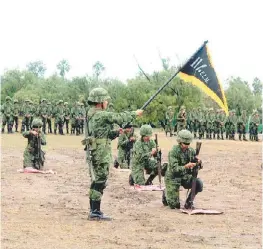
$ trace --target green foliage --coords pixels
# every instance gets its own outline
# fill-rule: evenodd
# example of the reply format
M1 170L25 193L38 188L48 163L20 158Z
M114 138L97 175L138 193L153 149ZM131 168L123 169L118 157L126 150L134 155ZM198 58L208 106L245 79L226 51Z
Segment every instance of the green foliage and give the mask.
M71 68L68 61L64 59L62 60L57 64L57 68L59 71L60 77L61 75L64 79L66 73L69 72L70 68Z
M27 67L27 70L32 73L36 76L39 77L43 77L46 71L46 67L44 63L43 62L39 60L40 61L36 61L28 63L26 67Z

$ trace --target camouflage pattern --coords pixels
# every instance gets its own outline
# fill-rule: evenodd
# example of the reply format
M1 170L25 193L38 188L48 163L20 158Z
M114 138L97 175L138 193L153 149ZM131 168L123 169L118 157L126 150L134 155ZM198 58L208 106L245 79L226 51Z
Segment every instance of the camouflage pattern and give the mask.
M214 133L213 139L214 137L215 139L215 135L214 130L216 125L215 122L216 124L216 119L215 114L213 108L210 108L209 111L206 116L206 138L208 139L212 139L212 134Z
M44 165L45 158L45 154L41 149L41 145L46 145L46 139L44 134L40 131L38 131L38 135L34 136L31 132L36 129L34 127L32 130L23 132L23 137L27 138L28 142L24 152L24 156L23 165L24 168L28 167L32 167L39 170L43 169ZM32 123L32 125L37 122L37 123L41 125L42 124L41 120L36 120L36 122L35 123L35 119ZM38 139L40 139L40 148L38 148L39 144L38 143Z
M204 136L206 128L205 110L202 110L199 106L197 114L198 124L198 129L199 139L205 138L204 137Z
M65 114L64 118L64 122L66 126L66 131L68 135L69 133L69 124L71 113L71 111L68 105L68 102L65 102L64 105L64 116Z
M171 105L170 107L169 105L168 109L165 114L166 125L165 126L165 132L167 136L167 133L170 133L170 138L172 135L172 133L174 128L173 128L174 112Z
M247 114L246 116L246 112L244 109L239 117L238 116L237 123L237 131L239 135L239 140L242 140L242 134L243 136L243 140L246 141L247 141L246 136L246 125L248 121Z
M46 130L47 118L49 113L48 111L48 107L46 99L42 99L41 103L40 104L37 109L37 116L41 119L43 124L42 128L42 132L45 134L46 134Z
M80 110L79 116L80 114L80 134L83 134L84 125L84 121L86 117L86 110L83 103L80 103L79 112Z
M30 100L26 99L23 104L21 112L23 117L22 121L21 132L21 133L26 130L27 131L31 130L30 129L30 126L32 113L32 109L29 103Z
M14 101L13 108L13 120L12 127L15 123L15 128L16 132L18 132L19 118L20 110L20 106L18 102L19 101L15 99Z
M78 102L77 101L71 109L71 134L75 134L76 131L76 135L79 135L80 133L80 124L81 112L80 103Z
M64 135L63 131L64 119L64 111L63 100L59 100L59 101L54 111L53 115L55 119L54 124L54 134L56 134L57 130L57 126L59 129L59 133L60 135Z
M90 147L91 151L91 157L92 167L90 164L89 170L90 168L91 181L92 181L89 194L91 201L100 201L103 195L103 191L106 187L106 182L108 177L109 171L109 167L112 162L111 149L111 140L109 137L112 127L113 123L120 124L130 122L134 120L136 116L136 112L126 112L118 113L108 112L104 110L93 107L91 107L87 115L88 117L88 127L89 135L86 134L86 142L91 141ZM97 97L91 96L95 98ZM87 158L87 162L89 161Z
M142 138L135 142L133 151L132 162L131 174L134 182L135 184L144 185L145 185L146 181L145 182L144 169L148 173L154 178L158 173L157 164L157 160L151 155L152 149L156 147L154 140L151 140L148 142L143 141Z
M254 111L251 117L249 127L250 140L253 141L258 141L258 127L260 123L260 119L259 115L257 111Z
M183 106L182 105L177 116L177 133L184 129L186 129L187 119L186 110L185 112L185 107Z
M48 132L48 133L52 133L52 119L53 111L53 107L50 101L49 103L48 101L47 105L48 107L47 114L48 112L47 116Z
M8 133L12 133L13 119L13 112L14 112L13 108L13 104L10 97L8 95L5 100L5 103L1 106L2 120L2 133L3 133L5 129L5 125L7 125L7 127Z

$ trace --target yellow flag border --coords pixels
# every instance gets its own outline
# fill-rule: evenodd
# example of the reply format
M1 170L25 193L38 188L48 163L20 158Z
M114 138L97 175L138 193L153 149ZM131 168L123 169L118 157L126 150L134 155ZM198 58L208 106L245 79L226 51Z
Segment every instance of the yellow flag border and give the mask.
M196 86L201 88L206 94L216 101L219 106L224 110L227 116L229 115L228 110L227 104L226 106L225 106L222 100L205 84L200 80L194 76L191 76L187 74L180 72L178 74L180 78L186 82L187 83L191 83ZM224 100L225 98L224 93L222 90L222 94ZM221 86L219 82L220 87L221 89Z

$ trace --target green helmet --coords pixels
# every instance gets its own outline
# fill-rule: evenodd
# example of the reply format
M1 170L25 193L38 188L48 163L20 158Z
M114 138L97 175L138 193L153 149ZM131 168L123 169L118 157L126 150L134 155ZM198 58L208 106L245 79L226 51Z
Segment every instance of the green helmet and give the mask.
M143 136L152 136L152 127L149 125L142 125L140 129L140 135Z
M178 144L179 143L189 143L189 144L191 143L193 139L193 135L192 134L189 130L184 129L180 131L179 131L177 139Z
M64 105L68 105L68 102L64 102Z
M64 100L59 100L58 102L59 104L64 102L62 101Z
M15 98L14 103L18 103L18 100L16 99Z
M47 102L47 105L51 105L51 102Z
M80 106L84 106L84 103L80 102Z
M8 95L5 99L6 101L10 100L11 102L11 97L9 96Z
M186 109L184 105L183 104L180 108L180 110L185 110Z
M42 104L43 101L47 101L44 97L41 101Z
M172 106L168 106L168 110L172 109Z
M42 127L43 124L41 120L39 119L34 119L32 122L32 127L34 128L38 128Z
M94 88L89 94L88 101L89 105L91 103L101 103L105 101L110 99L110 96L108 94L107 90L106 90L103 88Z

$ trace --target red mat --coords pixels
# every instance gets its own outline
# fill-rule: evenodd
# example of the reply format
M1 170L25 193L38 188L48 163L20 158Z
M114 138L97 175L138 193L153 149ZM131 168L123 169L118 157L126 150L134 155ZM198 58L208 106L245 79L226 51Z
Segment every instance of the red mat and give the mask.
M22 173L33 173L48 174L56 174L58 173L52 170L38 170L31 167L26 167L28 168L25 168L17 170L17 172Z

